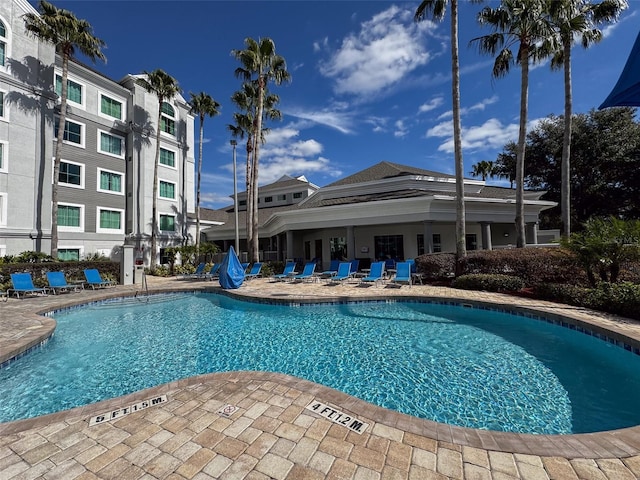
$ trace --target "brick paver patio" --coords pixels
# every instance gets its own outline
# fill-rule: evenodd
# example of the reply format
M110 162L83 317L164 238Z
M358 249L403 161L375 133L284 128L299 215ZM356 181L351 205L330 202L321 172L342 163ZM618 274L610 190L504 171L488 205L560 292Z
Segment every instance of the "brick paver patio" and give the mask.
M264 372L227 372L194 377L69 411L0 425L0 480L19 479L239 479L265 480L272 479L425 479L608 479L622 480L640 478L640 427L583 435L525 435L460 428L419 419L378 407L332 389L291 376ZM301 302L322 298L378 298L384 296L415 296L489 302L501 305L540 310L546 314L567 316L579 324L640 347L640 324L567 306L483 292L470 292L427 286L394 288L341 286L307 283L292 285L257 279L246 283L233 294ZM46 338L55 326L54 320L36 314L73 304L136 293L137 286L120 286L110 289L28 299L12 299L0 305L0 363ZM306 408L314 400L369 424L364 434L357 433ZM149 278L151 292L219 288L212 282ZM165 395L167 401L118 418L89 427L89 418ZM229 404L237 409L228 416L218 412Z

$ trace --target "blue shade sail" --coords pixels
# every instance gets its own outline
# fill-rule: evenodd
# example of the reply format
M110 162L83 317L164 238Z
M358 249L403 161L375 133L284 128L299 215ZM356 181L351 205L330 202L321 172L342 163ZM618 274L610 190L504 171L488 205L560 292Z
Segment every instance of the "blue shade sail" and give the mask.
M222 288L227 289L237 289L242 285L245 275L244 270L234 250L233 246L231 246L227 254L223 260L219 272L219 282Z
M628 59L618 81L609 95L598 109L620 106L631 106L636 107L640 106L640 33L639 33Z

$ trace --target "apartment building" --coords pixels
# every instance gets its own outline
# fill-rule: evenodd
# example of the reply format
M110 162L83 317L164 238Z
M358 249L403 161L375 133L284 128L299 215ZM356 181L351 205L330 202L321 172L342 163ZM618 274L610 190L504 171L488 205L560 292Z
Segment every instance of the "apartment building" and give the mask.
M156 150L156 135L159 104L156 95L147 93L136 81L141 75L128 74L118 82L107 77L94 68L73 60L69 66L67 107L59 177L58 204L59 257L63 259L81 259L98 253L116 259L123 244L134 245L137 258L148 264L152 223L153 172ZM22 15L36 11L24 0L0 3L0 255L13 255L30 250L49 253L51 246L51 194L53 179L53 164L60 109L59 100L62 85L61 58L54 53L54 47L26 35ZM179 95L162 105L158 195L159 255L161 260L165 248L192 240L195 230L189 213L194 211L194 119L184 98Z

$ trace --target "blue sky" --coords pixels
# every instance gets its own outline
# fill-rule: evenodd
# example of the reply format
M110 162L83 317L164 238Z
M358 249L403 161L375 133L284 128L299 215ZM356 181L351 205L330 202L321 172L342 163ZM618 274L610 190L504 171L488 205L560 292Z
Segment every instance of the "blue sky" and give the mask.
M113 79L160 68L176 78L187 100L190 92L204 91L221 103L221 115L205 119L202 206L216 209L231 204L233 189L231 139L227 129L235 109L229 98L242 84L233 74L239 64L230 54L232 49L243 49L245 37L274 39L277 53L284 57L293 82L270 89L279 95L283 121L269 124L271 131L261 152L259 172L260 184L270 183L285 174L305 176L320 187L384 160L447 173L454 172L451 112L451 83L448 15L442 23L414 23L411 19L419 2L356 1L53 1L56 6L70 10L93 25L94 34L106 42L107 64L97 63L96 68ZM519 104L520 69L514 67L506 78L491 79L492 57L480 55L468 41L490 31L477 25L476 16L482 6L462 1L460 11L460 46L462 122L465 171L468 177L473 164L481 160L494 160L507 142L517 139ZM583 113L599 106L615 84L638 33L640 0L632 0L618 23L604 29L605 40L585 51L578 45L573 52L574 113ZM548 65L539 65L531 71L529 118L531 124L549 115L563 113L563 73L551 71ZM245 163L245 151L239 144L237 154L239 170ZM239 191L244 190L243 173L239 171ZM199 125L196 119L196 143Z

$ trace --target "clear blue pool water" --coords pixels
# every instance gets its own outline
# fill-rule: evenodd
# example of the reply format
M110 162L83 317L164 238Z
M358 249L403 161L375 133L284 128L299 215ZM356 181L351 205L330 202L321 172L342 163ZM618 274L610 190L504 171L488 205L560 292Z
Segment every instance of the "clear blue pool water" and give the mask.
M183 294L145 303L131 301L83 307L55 314L58 325L54 336L45 346L0 369L0 422L47 414L111 398L185 377L212 372L240 370L259 370L287 373L344 391L374 404L427 419L465 427L531 433L577 433L614 429L640 424L640 357L596 338L538 320L478 309L415 302L338 304L295 307L249 303L214 294Z

